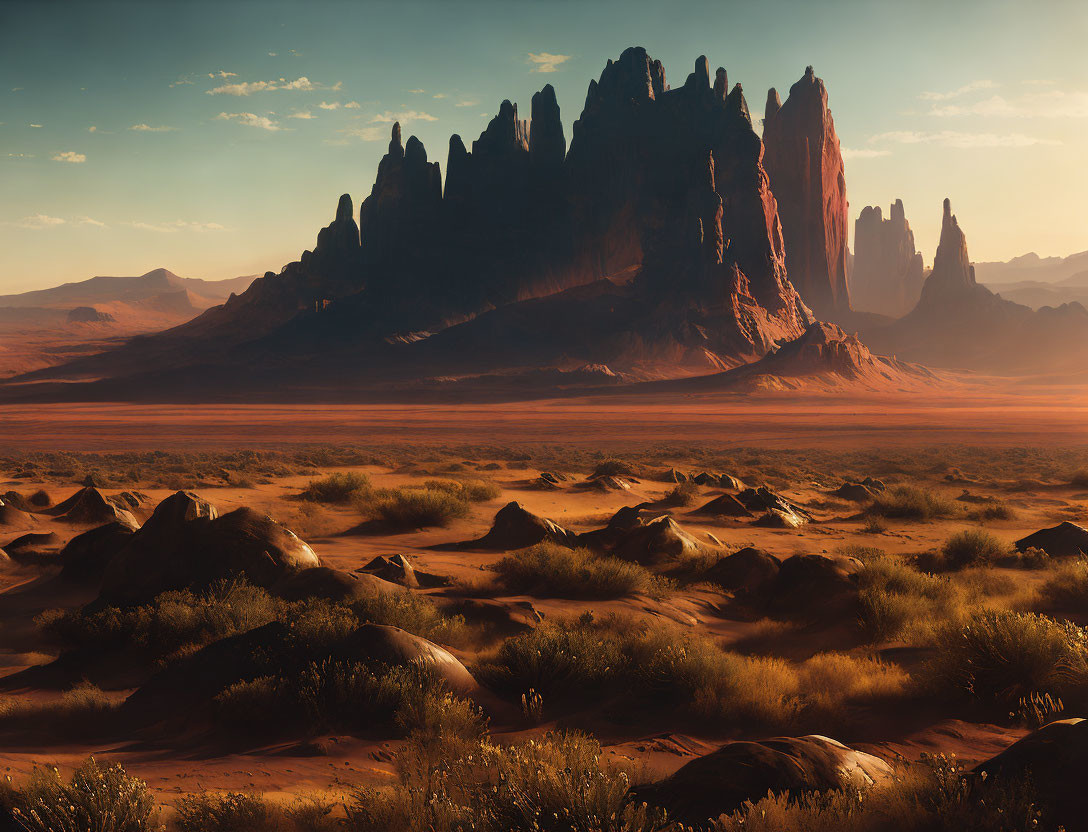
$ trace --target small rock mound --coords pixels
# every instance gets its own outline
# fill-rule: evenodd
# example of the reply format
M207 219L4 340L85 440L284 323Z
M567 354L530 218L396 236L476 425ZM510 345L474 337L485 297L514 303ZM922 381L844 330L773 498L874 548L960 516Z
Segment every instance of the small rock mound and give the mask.
M671 517L666 515L634 527L616 544L612 551L616 557L644 565L660 563L699 553L706 548L686 531Z
M435 643L394 626L372 624L365 624L350 635L334 650L334 654L350 660L368 663L375 662L392 666L404 666L414 663L421 663L432 667L454 692L465 694L474 693L480 687L468 670L456 657Z
M0 527L24 527L33 521L31 516L27 513L17 508L11 504L0 500Z
M733 554L722 558L703 575L706 580L717 584L727 590L748 595L757 595L778 578L781 562L778 558L762 550L752 547L746 547Z
M107 498L95 487L87 486L57 505L50 511L57 519L68 523L84 525L99 525L117 522L137 528L139 524L133 514Z
M211 504L194 494L179 491L160 503L143 527L110 559L103 577L102 598L110 601L133 602L147 600L164 591L192 586L202 587L220 579L242 576L252 584L269 588L292 573L321 565L317 555L292 532L268 517L245 507L221 516Z
M791 529L799 528L808 522L806 518L791 511L781 510L772 508L768 510L755 521L754 525L768 528Z
M1041 549L1052 557L1077 557L1088 554L1088 529L1074 523L1066 521L1054 527L1043 529L1016 541L1015 545L1018 551L1023 552L1030 548Z
M850 614L856 606L858 595L856 576L862 567L861 561L843 556L797 555L782 561L776 579L767 586L765 599L772 611L786 617L816 619Z
M894 776L891 767L880 758L852 749L828 737L812 735L796 738L779 738L756 742L732 742L713 753L694 759L664 780L637 788L637 799L666 809L670 816L687 824L704 825L708 820L737 810L747 801L755 802L771 793L797 797L805 793L851 788L866 788Z
M269 589L273 594L288 601L298 601L310 598L318 598L336 602L347 602L366 596L397 591L398 587L374 575L354 573L325 566L316 566L288 574Z
M61 537L53 532L40 533L32 532L16 537L4 547L9 553L36 552L59 547L62 541Z
M72 538L61 551L59 556L62 566L61 577L66 580L83 585L98 586L111 559L126 546L136 531L133 527L123 523L115 522L94 528Z
M974 772L998 779L1022 780L1025 775L1030 776L1033 789L1051 823L1058 824L1071 831L1088 829L1088 792L1084 787L1084 774L1088 769L1088 720L1073 718L1050 723L1020 739L995 757L978 765Z
M842 484L839 488L832 492L832 496L854 502L867 502L873 499L875 493L870 487L863 483L846 482Z
M574 548L577 544L577 535L563 528L552 521L529 512L515 500L500 509L495 516L492 527L485 536L467 545L486 549L509 550L524 548L546 541Z
M756 512L775 510L790 514L794 514L807 520L811 520L811 515L801 507L782 496L763 486L756 488L746 488L735 496L749 511Z
M735 496L728 494L723 494L710 501L692 512L692 514L725 517L751 517L752 513Z

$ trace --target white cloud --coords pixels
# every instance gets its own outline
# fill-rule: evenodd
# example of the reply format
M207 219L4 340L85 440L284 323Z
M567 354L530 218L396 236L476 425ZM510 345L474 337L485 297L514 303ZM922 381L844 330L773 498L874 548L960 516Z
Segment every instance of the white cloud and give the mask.
M50 158L54 161L73 163L84 163L87 158L85 154L79 153L72 151L62 151L64 152L59 152Z
M573 56L543 52L541 53L529 53L528 58L528 62L534 65L530 72L549 73L556 72L559 66L568 60Z
M443 93L437 93L432 96L432 98L438 100L444 99L448 96L447 95Z
M388 123L399 122L404 125L414 121L418 121L433 122L439 119L425 112L409 110L408 111L394 112L389 111L375 116L371 119L371 123Z
M168 85L171 88L184 85L190 85L194 84L193 75L189 74L184 76L179 77L176 81Z
M843 147L841 150L841 155L844 160L849 159L861 159L882 157L891 155L891 151L875 149L871 148L867 149L854 149Z
M358 101L350 101L344 104L345 109L359 109L361 106Z
M213 95L223 94L237 96L247 96L259 92L280 90L289 91L311 91L325 89L338 92L342 86L342 81L331 86L327 86L313 81L304 76L302 76L290 82L285 77L274 80L230 83L222 85L206 91L206 94Z
M93 125L88 128L88 132L93 133L97 132L97 127Z
M327 102L323 101L318 105L321 109L328 110L337 110L340 106L340 102L337 101L333 102Z
M467 99L457 102L455 106L460 107L472 107L480 105L478 100Z
M1021 118L1088 118L1088 92L1052 90L1018 97L1011 99L996 95L968 105L952 105L934 106L928 114L941 117L953 117L973 115L988 117Z
M298 111L287 116L289 118L307 120L316 119L317 117L312 112L308 111Z
M924 92L919 95L919 99L933 101L942 101L960 97L979 90L996 88L998 84L991 80L977 80L968 83L956 89L945 92Z
M140 221L124 223L132 228L162 233L173 233L186 230L199 232L225 230L224 226L218 223L176 220L162 223L149 223Z
M38 124L32 123L28 125L31 128L42 128L43 126L42 124Z
M66 220L62 218L53 217L39 213L26 217L14 224L20 227L30 229L42 229L54 227L65 224Z
M230 113L222 112L214 118L218 120L226 120L235 121L241 125L255 127L271 131L277 131L281 129L278 123L265 116L258 116L252 113Z
M152 126L145 123L141 123L130 126L128 129L132 131L145 132L168 132L177 130L180 128L169 126Z
M7 157L12 158L35 158L35 154L17 153L7 153Z
M934 144L947 147L964 149L985 148L1015 148L1036 145L1061 145L1060 141L1025 135L1020 133L1001 134L989 133L973 133L946 130L934 132L916 131L894 131L875 135L869 139L870 143L891 142L903 144Z
M77 224L102 228L106 227L106 223L94 219L86 216L80 219Z
M223 70L220 70L216 72L208 73L209 78L217 78L225 79L229 77L237 77L237 73L227 72Z
M412 89L408 90L409 93L416 94L421 94L425 91L421 88L415 88L417 89Z

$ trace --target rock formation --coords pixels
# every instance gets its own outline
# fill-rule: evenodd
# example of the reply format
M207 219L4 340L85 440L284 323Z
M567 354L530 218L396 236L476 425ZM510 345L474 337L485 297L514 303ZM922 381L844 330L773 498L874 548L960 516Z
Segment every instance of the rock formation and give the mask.
M545 367L609 366L609 372L655 377L742 364L801 334L813 318L788 279L777 204L761 160L764 153L739 84L730 89L724 68L711 75L705 56L681 86L669 88L663 66L640 48L630 48L590 83L583 111L573 127L569 150L554 91L549 85L533 96L530 122L522 119L515 104L506 100L470 149L458 135L450 139L444 190L439 168L415 136L404 141L397 124L356 226L349 196L341 197L333 222L319 233L315 249L186 325L98 358L70 364L56 376L132 376L143 372L143 395L170 395L180 376L189 389L213 384L281 387L286 382L389 385L429 372L443 377ZM250 368L275 363L275 379Z
M906 218L902 200L897 200L891 205L889 217L885 219L879 206L865 206L855 223L853 264L849 276L850 299L854 308L861 311L874 312L898 318L910 312L918 302L925 277L922 256L915 248L914 235Z
M863 326L860 333L872 350L932 366L968 369L1000 374L1053 373L1081 373L1088 358L1088 310L1076 302L1034 310L1004 299L976 281L967 250L966 238L948 200L944 201L940 241L934 260L934 268L926 280L918 304L909 314L889 325Z
M802 79L792 86L787 100L782 104L774 88L769 91L764 120L765 165L778 206L784 240L787 271L805 302L822 318L850 310L850 301L847 284L847 203L844 166L824 84L809 66Z

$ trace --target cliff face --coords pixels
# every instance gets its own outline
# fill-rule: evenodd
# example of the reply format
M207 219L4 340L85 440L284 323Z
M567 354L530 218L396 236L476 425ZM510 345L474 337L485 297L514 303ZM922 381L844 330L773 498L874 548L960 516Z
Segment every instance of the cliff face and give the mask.
M120 363L128 373L144 364L244 361L247 354L278 357L285 367L341 352L358 367L377 354L388 369L421 347L389 353L388 344L411 345L486 314L532 300L558 298L546 306L562 317L571 290L608 282L592 292L603 320L584 337L580 357L597 362L597 351L621 363L731 366L763 356L773 345L800 336L813 318L790 281L778 210L741 86L730 88L724 68L712 73L703 56L681 86L670 88L662 65L640 48L630 48L591 82L568 147L554 90L549 84L532 98L530 121L520 118L517 106L506 100L470 148L458 135L450 138L444 190L440 168L414 136L404 141L397 124L355 225L350 197L342 196L332 223L319 234L316 246L277 274L269 273L225 305L122 356ZM501 361L518 352L509 343L489 342L486 348ZM224 357L222 346L248 342L257 345ZM77 372L109 374L108 368L79 366ZM517 320L516 311L486 325L498 336L497 320ZM558 341L551 351L559 358L568 354ZM538 335L543 344L556 336L545 330ZM616 317L616 309L627 310L628 321Z
M778 206L785 242L786 264L791 279L805 301L820 316L827 317L851 309L847 284L847 203L844 166L824 84L809 66L803 78L793 85L785 103L781 103L775 89L770 90L765 111L763 139L766 149L764 162Z
M884 220L880 206L865 206L855 223L853 264L849 276L850 299L855 309L896 317L901 317L914 308L920 296L924 277L923 258L915 247L914 235L906 218L902 201L898 200L891 205L889 217Z

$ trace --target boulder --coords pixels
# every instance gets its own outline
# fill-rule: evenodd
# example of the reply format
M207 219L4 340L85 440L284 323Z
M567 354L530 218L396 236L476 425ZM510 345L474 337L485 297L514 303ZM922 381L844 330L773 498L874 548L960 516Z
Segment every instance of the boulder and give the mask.
M868 476L862 480L861 483L869 488L874 492L881 493L886 490L886 486L884 482L869 476Z
M745 487L742 481L735 477L728 474L718 474L718 483L719 487L735 491L741 491Z
M768 528L789 529L799 528L808 522L806 518L789 510L771 508L754 521L754 525Z
M852 483L848 482L842 484L839 488L832 492L832 496L855 502L866 502L873 499L874 493L869 487L863 483Z
M1052 722L1025 736L994 757L976 766L974 772L994 779L997 784L1007 779L1014 782L1029 776L1034 795L1043 811L1049 828L1063 827L1071 832L1082 832L1088 828L1088 792L1084 787L1084 776L1088 769L1088 721L1079 717Z
M318 598L340 603L347 602L363 597L381 593L390 593L400 590L397 586L374 575L354 573L325 566L316 566L289 573L270 587L272 594L289 601L298 601L310 598Z
M39 533L31 532L20 536L9 542L4 548L11 554L37 553L61 547L62 538L54 532Z
M671 482L679 484L687 482L689 478L686 474L674 468L667 471L664 476L664 480L667 482Z
M534 628L544 620L544 616L528 601L502 601L494 599L463 599L450 606L447 611L455 615L462 615L470 624L481 625L503 637L520 634Z
M607 475L595 477L588 481L585 487L593 490L602 492L621 491L628 491L631 487L631 482L619 476Z
M847 788L856 790L869 787L893 777L892 767L879 758L853 749L827 737L812 735L796 738L785 737L759 741L730 742L713 753L694 759L663 780L636 788L636 799L667 810L670 817L687 824L703 826L711 819L736 811L747 801L757 802L769 793L798 797L803 794Z
M485 536L467 545L482 548L500 550L510 550L523 548L546 541L566 546L573 547L577 544L577 535L563 528L552 521L529 512L516 501L512 501L500 510L495 516L492 527Z
M146 523L111 560L103 576L102 599L111 602L143 602L166 590L188 587L204 587L219 579L242 577L255 585L268 588L295 572L321 565L317 555L292 532L266 516L247 508L240 508L221 517L210 503L189 492L178 492L160 503Z
M365 624L337 644L333 651L334 657L371 664L376 663L392 666L404 666L415 663L423 664L433 669L447 684L452 691L462 694L470 694L478 690L479 686L465 666L449 652L435 643L397 627L375 624Z
M752 513L733 495L725 494L717 497L692 512L692 514L725 517L751 517Z
M738 500L750 511L754 513L767 511L772 509L790 514L794 514L807 520L811 520L811 515L802 508L764 486L756 488L747 488L736 495Z
M1015 545L1018 551L1023 552L1030 548L1036 548L1047 552L1051 557L1077 557L1088 554L1088 529L1069 521L1065 521L1054 527L1043 529L1016 541Z
M438 576L430 575L426 573L418 573L405 556L401 554L397 554L390 556L380 556L375 558L358 571L370 573L386 581L408 587L417 588L424 585L431 586L441 585L444 581Z
M756 595L778 577L781 563L780 559L760 549L752 547L745 547L733 554L722 558L704 574L705 580L715 583L727 590L748 595Z
M613 555L624 560L632 561L643 565L660 563L699 553L706 548L687 532L670 516L663 516L638 526L631 528L614 547L612 551Z
M135 529L130 525L118 521L97 527L73 537L61 551L59 557L62 565L61 578L80 584L98 586L111 560L124 549L135 533Z
M862 565L860 561L846 556L797 555L782 561L776 579L765 587L764 600L772 611L785 617L813 619L838 616L852 612L856 606L858 595L856 576Z
M695 484L704 486L711 485L718 485L718 477L705 472L700 472L692 477L691 480Z

